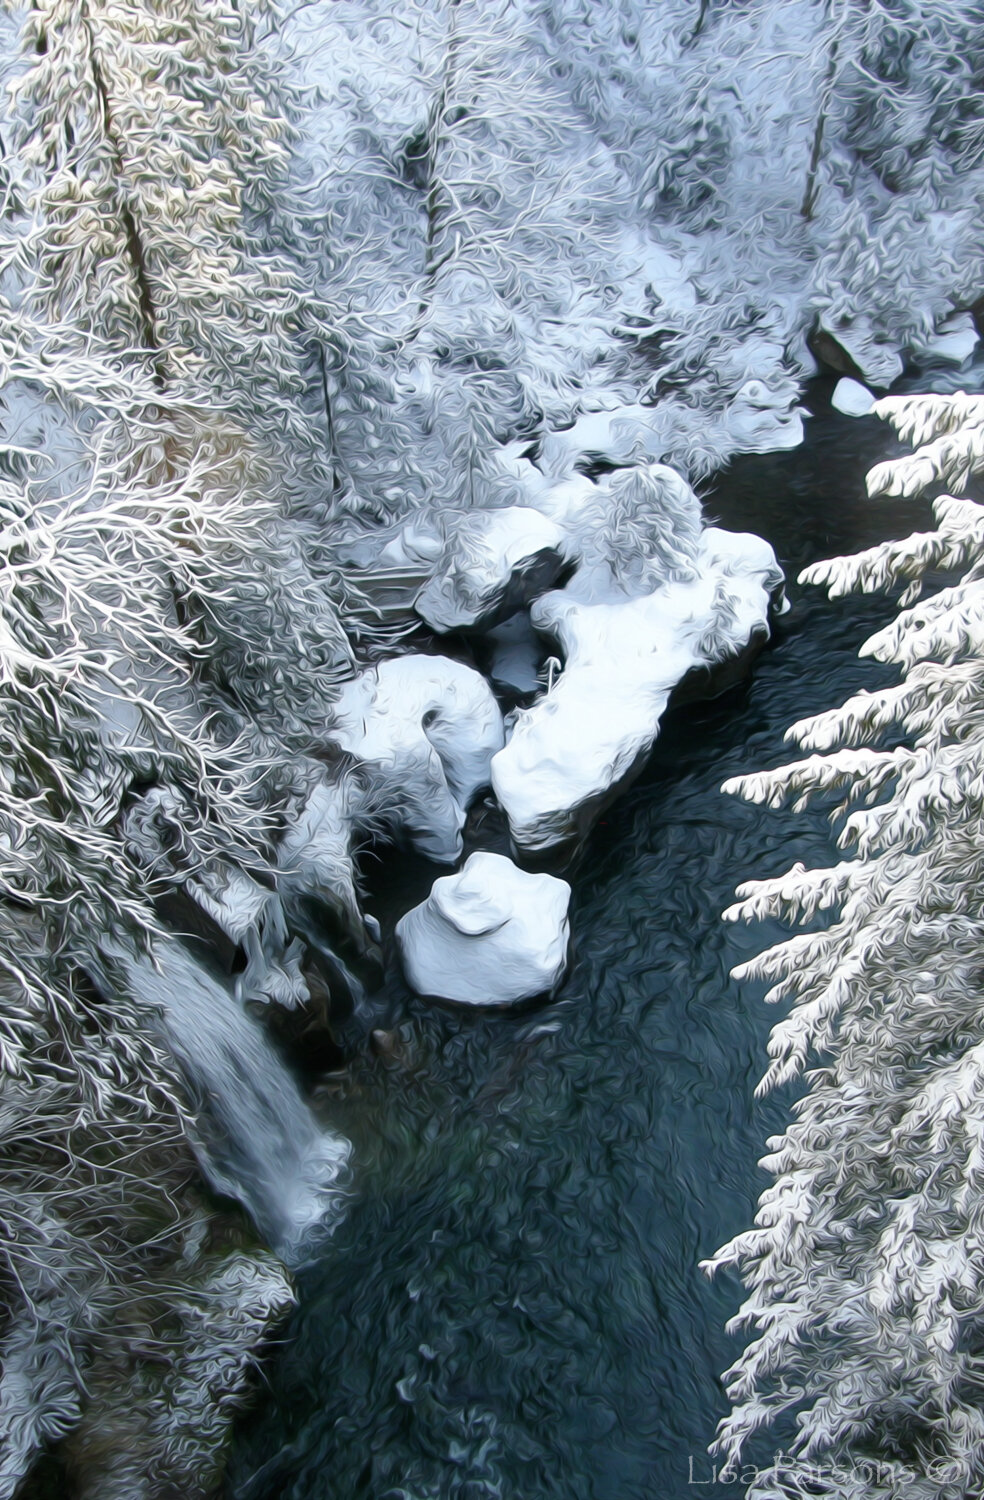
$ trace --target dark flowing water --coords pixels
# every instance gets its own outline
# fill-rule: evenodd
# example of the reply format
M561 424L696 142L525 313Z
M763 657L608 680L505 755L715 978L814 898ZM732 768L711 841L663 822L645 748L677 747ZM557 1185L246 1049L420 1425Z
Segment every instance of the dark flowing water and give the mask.
M575 965L557 1001L522 1015L474 1016L423 1004L391 978L393 1032L382 1055L367 1055L319 1090L327 1118L354 1142L353 1199L346 1219L300 1282L301 1304L269 1368L263 1399L239 1431L227 1492L239 1500L677 1500L702 1494L739 1495L739 1486L715 1483L706 1447L726 1406L719 1378L739 1347L723 1328L741 1298L735 1278L708 1282L696 1264L749 1221L766 1178L755 1163L787 1115L790 1094L753 1102L775 1013L762 1003L761 988L729 980L731 967L783 934L777 923L744 930L718 920L740 880L832 857L824 812L772 813L719 794L725 776L789 759L782 733L792 720L835 705L853 690L889 680L886 669L856 660L858 644L893 611L884 600L835 602L792 586L793 607L742 689L670 715L648 770L599 825L572 878ZM804 563L927 524L924 508L863 499L863 471L896 447L882 424L818 415L803 449L739 461L720 480L706 510L728 527L758 531L772 541L791 579ZM404 866L377 892L382 916L418 898L431 873Z

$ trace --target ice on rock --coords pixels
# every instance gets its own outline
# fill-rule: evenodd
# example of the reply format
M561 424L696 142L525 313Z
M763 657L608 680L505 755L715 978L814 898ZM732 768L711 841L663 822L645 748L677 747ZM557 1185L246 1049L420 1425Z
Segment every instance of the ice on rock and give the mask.
M692 574L630 599L619 595L614 579L608 597L601 597L595 579L590 590L580 589L577 574L567 588L547 594L530 611L535 627L556 637L566 664L555 686L531 708L519 712L509 742L492 760L492 783L517 845L530 850L543 849L581 834L613 789L637 767L653 744L672 690L693 668L712 665L742 652L756 633L768 635L769 602L784 578L770 546L759 537L708 527L702 534Z
M434 576L419 593L415 605L416 611L436 632L487 628L514 613L553 583L565 566L565 542L563 530L539 510L523 506L509 506L500 509L463 513L451 531Z
M569 939L568 908L571 889L565 881L546 874L531 874L517 868L508 858L490 852L475 852L460 872L436 880L428 898L401 919L395 930L407 978L417 993L471 1006L498 1006L520 1002L552 989L564 975Z
M491 758L504 742L502 714L487 682L474 669L442 656L407 655L387 660L347 684L335 706L331 737L370 770L379 799L390 819L423 854L441 863L455 863L462 851L461 833L468 804L480 788L489 784Z
M831 404L834 409L848 416L859 417L869 414L875 402L875 397L865 386L850 378L844 377L838 381L831 397Z

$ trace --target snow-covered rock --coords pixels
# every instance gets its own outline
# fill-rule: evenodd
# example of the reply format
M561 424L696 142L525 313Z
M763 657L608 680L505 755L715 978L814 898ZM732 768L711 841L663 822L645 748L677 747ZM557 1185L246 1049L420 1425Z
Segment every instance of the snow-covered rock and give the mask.
M463 512L451 530L434 576L419 593L415 605L417 612L436 632L486 628L516 612L554 582L565 565L564 533L558 525L536 509L523 506L509 506L496 510Z
M380 561L383 566L416 566L433 567L437 565L440 558L444 541L436 517L416 514L392 535L380 552Z
M651 747L672 690L693 668L711 665L740 653L757 632L767 636L770 602L783 577L770 545L755 535L730 533L713 527L704 531L691 578L670 582L638 598L621 597L613 586L607 598L598 598L596 579L590 593L579 592L577 575L565 589L546 594L530 611L535 627L556 637L566 664L554 688L529 709L518 712L508 744L492 760L492 783L518 846L541 850L583 832L612 790L635 769Z
M599 462L616 467L660 462L675 446L674 422L664 407L632 404L581 414L570 428L548 433L542 440L538 464L547 481L570 480L577 470ZM788 378L769 381L752 376L742 380L739 374L734 395L722 410L705 418L704 426L714 429L717 441L725 452L770 452L796 447L803 439L802 413L797 403L796 388Z
M568 910L570 888L566 882L550 875L525 873L503 856L487 852L474 852L459 873L436 880L427 899L402 918L395 929L408 981L418 993L472 1006L495 1006L516 1003L551 989L564 974L569 939Z
M296 913L306 901L329 907L344 934L356 951L363 951L369 939L378 939L379 933L373 919L362 914L356 889L352 851L353 839L363 811L363 794L354 780L345 778L332 782L323 779L315 784L287 827L277 849L278 889L289 912Z
M766 453L794 448L803 442L804 432L801 410L786 391L775 391L764 381L753 378L744 382L725 411L723 421L736 452Z
M864 385L848 377L839 379L831 397L831 404L834 409L848 416L859 417L869 414L875 402L875 397Z
M217 862L185 882L184 890L229 940L242 950L246 960L245 969L235 978L235 994L244 1001L271 1003L291 1009L305 1006L311 998L300 968L303 947L290 935L280 894L264 887L244 872L228 864Z
M866 383L880 389L888 388L902 375L904 367L900 354L895 347L878 338L870 321L861 315L842 325L832 328L821 322L813 338L814 347L829 366L839 372L853 377L858 376Z
M966 311L953 314L941 321L933 335L914 346L915 357L922 363L938 363L962 366L971 358L977 347L979 340L972 313Z
M656 430L656 413L654 407L628 403L611 409L584 413L568 428L547 433L541 442L539 467L555 481L571 475L578 464L600 460L611 464L622 465L660 457L664 445L662 433Z
M461 834L468 804L480 788L489 784L491 758L504 742L502 715L488 684L474 669L442 656L407 655L393 658L364 673L345 687L335 706L331 738L369 769L383 813L422 853L439 862L454 863L462 852Z

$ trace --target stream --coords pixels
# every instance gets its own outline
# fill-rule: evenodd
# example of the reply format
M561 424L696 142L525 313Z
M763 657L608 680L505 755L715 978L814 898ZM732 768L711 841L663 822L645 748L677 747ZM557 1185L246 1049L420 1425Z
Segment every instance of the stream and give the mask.
M755 1163L788 1115L791 1091L753 1101L775 1012L761 1002L763 986L733 982L731 968L787 931L774 922L747 929L719 921L738 882L833 857L824 809L774 813L720 794L724 778L791 758L782 733L793 720L837 705L852 691L893 680L890 669L856 659L860 642L895 612L885 599L830 601L794 582L803 564L927 525L927 507L864 498L864 470L899 448L883 423L841 417L828 409L830 382L813 383L806 445L792 452L736 459L704 501L709 519L768 537L787 572L792 607L741 687L670 713L646 772L601 819L570 878L575 959L556 1000L518 1014L466 1015L413 997L391 960L379 1036L345 1070L317 1079L313 1097L326 1124L353 1142L351 1196L341 1224L298 1278L300 1304L265 1369L256 1405L240 1425L227 1476L227 1500L680 1500L698 1493L738 1497L741 1485L718 1481L706 1448L726 1407L720 1376L741 1347L724 1329L742 1294L736 1277L707 1281L697 1263L750 1221L766 1178ZM384 851L366 903L390 933L397 916L426 892L436 868ZM789 1437L781 1432L763 1440L762 1456Z

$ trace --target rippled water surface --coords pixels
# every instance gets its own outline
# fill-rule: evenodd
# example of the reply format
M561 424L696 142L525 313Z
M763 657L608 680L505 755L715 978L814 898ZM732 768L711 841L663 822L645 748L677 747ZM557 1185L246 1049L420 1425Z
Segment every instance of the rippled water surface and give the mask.
M792 587L793 608L740 690L671 715L648 770L605 817L572 875L575 964L557 1001L521 1015L474 1016L423 1004L391 977L389 1039L319 1088L326 1117L354 1141L353 1199L346 1219L301 1281L301 1304L269 1368L263 1398L240 1430L227 1491L236 1500L677 1500L697 1494L738 1495L738 1486L694 1487L714 1474L705 1450L725 1405L719 1377L738 1348L723 1328L740 1299L736 1280L706 1281L696 1263L749 1221L765 1179L755 1162L787 1113L790 1094L753 1102L774 1012L762 1004L761 988L729 980L730 967L782 934L777 923L746 931L719 922L739 880L831 857L824 813L769 813L718 793L725 776L788 759L782 731L794 719L839 703L851 690L889 680L887 670L855 659L859 642L892 612L885 601L837 601ZM895 446L880 424L825 415L812 422L807 446L791 453L738 461L720 481L705 508L725 525L767 535L791 576L806 562L926 524L925 510L863 499L863 471ZM375 908L391 921L427 887L431 873L405 863L379 883Z

